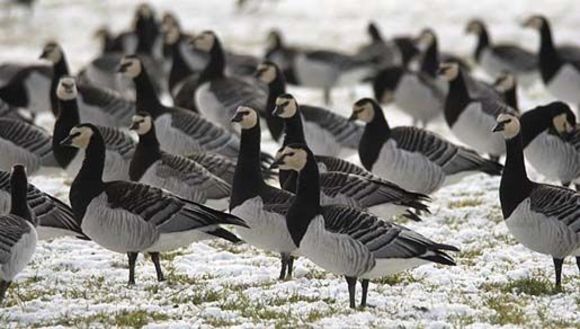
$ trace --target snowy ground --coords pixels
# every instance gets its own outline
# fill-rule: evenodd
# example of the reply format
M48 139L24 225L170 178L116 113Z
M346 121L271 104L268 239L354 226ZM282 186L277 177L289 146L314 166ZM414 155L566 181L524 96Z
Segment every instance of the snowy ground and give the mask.
M296 279L286 282L276 281L279 261L276 256L245 246L233 246L220 242L199 243L163 256L163 262L168 282L156 283L153 265L141 257L137 263L137 286L126 287L128 273L125 256L103 250L93 243L68 239L40 243L32 262L18 278L0 312L0 327L112 327L119 326L157 328L219 327L228 326L243 328L281 327L482 328L580 328L580 274L570 258L564 264L564 293L554 293L552 259L532 252L514 242L503 222L498 199L499 179L479 175L434 194L430 215L421 223L405 223L410 227L435 240L459 246L462 251L456 255L458 266L452 268L428 265L371 283L368 302L375 307L360 311L348 310L348 293L343 279L324 272L304 258L296 262ZM179 1L157 0L152 3L159 9L168 9L178 14L186 27L197 31L210 28L217 30L227 46L254 54L261 54L265 34L273 26L285 31L289 42L351 50L367 40L363 33L368 19L374 19L382 26L385 34L416 33L426 26L433 27L440 35L440 45L445 49L467 55L474 43L474 39L463 35L464 25L470 17L479 16L490 22L492 35L499 40L518 40L531 49L536 49L538 36L517 26L530 13L542 12L552 19L557 41L575 42L580 28L580 8L577 1L479 1L475 4L464 1L307 1L265 1L256 13L237 13L231 1ZM0 60L27 61L37 58L44 41L55 38L62 43L74 67L78 68L96 53L97 47L91 37L93 30L105 23L118 30L126 26L136 1L41 1L33 14L0 21ZM33 183L66 201L68 192L65 175L52 173L34 177ZM524 108L550 99L539 84L522 95ZM348 113L353 100L349 90L334 91L336 111ZM292 89L299 99L315 104L321 100L319 92L302 89ZM394 108L386 108L387 118L394 124L406 124L410 121ZM356 88L356 97L369 95L368 86ZM432 128L449 137L445 126L439 122ZM272 152L276 146L269 142L265 147Z

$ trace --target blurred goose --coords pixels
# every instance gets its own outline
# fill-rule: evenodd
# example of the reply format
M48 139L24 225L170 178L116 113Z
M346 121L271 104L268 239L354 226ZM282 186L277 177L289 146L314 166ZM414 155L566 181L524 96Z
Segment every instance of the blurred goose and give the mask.
M500 200L504 219L509 230L520 243L534 251L552 256L554 264L556 288L561 291L561 274L564 258L568 256L575 256L580 270L580 194L570 189L532 182L527 177L524 159L520 121L516 116L509 114L501 114L497 119L497 125L493 128L493 132L500 132L505 140L507 151L506 163L500 183Z
M508 106L514 110L519 113L520 112L519 107L517 93L517 85L518 85L516 77L510 73L504 72L499 75L494 83L494 87L497 91L501 93L503 99Z
M547 19L542 16L532 16L525 21L524 26L537 30L540 34L539 61L539 68L542 79L548 91L559 100L575 104L580 104L580 93L577 92L580 87L580 52L577 47L574 52L569 49L556 48L552 36L550 25Z
M233 131L230 119L239 105L249 106L263 112L266 105L267 95L265 88L261 85L238 77L225 75L225 65L226 61L224 52L220 41L214 32L206 31L194 38L193 45L195 49L208 53L210 57L208 62L199 77L198 83L198 87L195 91L194 97L197 110L212 122L232 131Z
M162 151L156 136L154 123L152 117L143 111L133 117L133 123L130 129L136 131L140 138L132 160L129 173L131 180L164 189L178 196L197 203L205 203L217 209L226 209L231 188L229 184L215 176L201 165L190 159Z
M286 214L286 225L293 242L298 248L297 252L306 257L322 268L337 275L345 276L348 286L350 307L355 309L355 292L357 280L360 279L362 283L362 290L361 308L366 306L369 280L393 274L431 262L446 265L455 265L454 260L444 251L458 251L454 246L436 243L409 229L380 219L368 213L344 206L320 206L320 186L317 166L312 153L304 144L289 144L280 152L274 164L285 170L295 170L299 175L297 194Z
M58 100L58 111L54 125L52 141L52 148L56 159L60 166L66 171L69 176L75 178L80 169L84 156L84 150L62 146L60 142L67 137L71 129L76 125L80 123L78 104L78 93L75 80L73 78L64 76L60 81L56 91ZM105 181L116 180L129 180L129 167L136 146L134 141L130 135L113 127L109 127L97 126L104 139L106 148L105 155L105 162L103 178Z
M50 111L50 101L48 91L50 87L52 71L50 66L43 64L33 64L27 65L6 63L0 66L0 99L14 107L25 108L34 114Z
M393 66L405 65L411 58L418 54L418 50L415 46L412 38L406 37L399 37L392 40L386 40L383 36L379 28L375 22L370 22L367 26L367 32L370 38L370 42L358 49L356 56L361 59L374 63L377 67L382 68Z
M20 163L25 165L31 174L35 173L42 167L57 167L58 165L51 147L51 136L40 127L18 120L0 118L0 152L3 156L0 156L0 170L9 170L15 164Z
M85 158L79 173L72 183L69 198L74 213L81 221L81 228L90 239L104 248L118 253L127 253L129 261L129 284L134 284L135 261L139 252L148 252L156 268L158 281L165 280L159 262L159 253L187 246L193 242L208 238L221 237L222 228L218 224L245 225L239 218L181 198L155 187L137 183L122 181L103 182L102 178L104 166L105 148L103 139L98 129L93 124L82 124L74 127L67 138L62 141L63 145L85 149Z
M500 175L502 167L499 163L481 158L475 151L454 144L431 132L413 127L402 127L390 128L378 103L368 98L363 98L354 104L352 118L361 120L367 124L359 147L359 155L361 162L366 169L408 190L428 194L435 192L445 184L453 183L461 177L478 172L482 172L492 175Z
M2 250L0 261L0 304L4 301L7 290L17 274L21 272L31 259L35 251L38 237L35 227L37 224L37 219L32 213L27 202L27 181L26 172L23 166L19 165L15 165L12 169L10 177L11 195L11 203L10 212L5 215L0 215L0 250Z
M32 123L32 122L31 118L28 118L21 114L18 109L7 103L0 98L0 118L5 118L15 120L26 121L24 122Z
M489 75L494 78L498 77L504 72L509 72L517 76L520 81L525 85L529 86L537 79L538 69L538 57L529 51L513 44L493 44L485 24L482 20L474 19L467 23L466 32L471 33L476 35L478 39L474 52L474 58Z
M500 113L516 112L499 99L483 96L478 98L471 96L468 92L464 78L459 67L456 63L446 63L441 65L439 73L445 80L449 82L449 90L445 104L444 116L448 126L458 139L478 152L488 154L492 160L497 161L501 155L505 153L505 144L499 135L491 133L491 129L494 125L495 119Z
M292 47L285 44L281 32L276 30L273 30L269 32L267 39L267 44L266 48L265 59L277 65L284 74L286 81L291 84L296 85L300 84L296 76L295 69L295 58L302 50L296 47Z

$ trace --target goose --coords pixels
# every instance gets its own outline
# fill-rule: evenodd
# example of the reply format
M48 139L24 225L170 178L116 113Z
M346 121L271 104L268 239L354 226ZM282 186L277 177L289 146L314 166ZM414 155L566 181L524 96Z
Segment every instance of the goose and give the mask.
M519 113L520 112L519 107L517 93L517 78L510 73L504 72L499 75L495 81L493 85L496 90L502 94L502 97L506 104L515 111Z
M90 239L102 247L111 251L127 254L129 262L129 285L135 284L135 262L140 251L149 253L156 269L158 282L164 280L159 260L159 253L187 246L193 242L213 237L232 236L230 232L220 228L219 224L246 226L242 219L178 197L155 187L127 181L115 181L103 182L102 178L105 158L105 145L98 128L91 124L81 124L72 128L70 134L61 143L66 146L81 148L85 150L85 158L82 167L72 183L69 196L71 206L76 216L81 222L81 229Z
M292 240L286 226L285 214L293 198L293 194L266 184L259 166L261 132L259 124L259 116L254 109L241 106L231 120L241 126L241 140L240 153L235 171L230 204L230 213L243 219L248 224L249 228L240 228L236 231L244 241L260 249L275 252L281 254L281 269L279 277L280 280L292 278L295 245Z
M249 106L263 112L266 105L267 95L265 88L260 84L234 76L225 76L225 65L226 61L223 49L220 40L213 31L205 31L194 38L192 42L194 48L209 54L209 60L199 77L198 85L193 96L195 100L196 109L212 122L232 131L234 131L230 120L239 105Z
M363 132L363 127L355 123L348 121L348 118L343 117L328 110L312 106L304 105L298 105L297 101L292 95L284 93L277 97L273 111L273 115L283 119L285 124L286 137L284 139L285 144L288 137L294 134L294 131L299 130L314 151L321 155L338 156L348 156L354 154Z
M58 165L51 147L51 137L45 130L35 125L19 120L0 118L0 152L2 155L0 158L0 170L9 170L15 163L20 163L26 166L31 174L36 173L42 167L57 167Z
M576 119L573 112L567 104L559 101L536 107L522 114L520 118L522 142L525 158L538 173L551 180L557 180L567 187L571 182L580 183L580 135L576 127Z
M548 91L559 100L575 104L580 104L580 95L577 91L580 86L580 52L578 48L570 49L556 48L552 38L551 28L547 18L537 15L529 18L525 21L524 26L537 30L540 35L539 60L539 69L542 80Z
M226 208L231 190L231 186L220 178L215 176L201 165L190 159L162 151L156 135L154 123L152 118L147 112L140 112L132 118L134 119L130 129L136 131L139 136L139 140L130 166L129 175L131 180L141 183L165 189L182 198L198 203L206 203L214 208L222 209Z
M277 157L273 165L285 170L295 170L299 175L297 194L286 214L286 225L293 242L298 248L297 252L306 257L325 270L345 277L348 285L350 307L355 309L355 295L356 283L359 278L362 284L362 294L361 307L366 307L369 280L380 277L393 274L428 263L436 263L446 265L455 265L454 261L445 251L459 251L455 247L434 242L419 234L402 226L382 220L373 215L343 205L320 206L320 188L318 171L312 152L303 144L291 144L284 147Z
M407 64L407 67L411 68L417 58L419 62L419 71L429 75L431 78L435 79L438 77L437 72L440 62L454 62L460 65L460 66L464 72L470 72L471 68L469 64L459 56L452 54L440 51L438 39L434 30L429 28L424 28L414 41L420 52L415 57L411 58L410 63Z
M497 161L501 155L505 154L505 144L501 137L490 132L494 125L495 119L499 114L511 112L516 112L499 99L484 96L476 98L470 95L467 89L465 80L457 63L445 63L441 65L439 72L443 79L449 82L449 91L446 99L444 113L445 120L448 126L456 137L461 141L478 152L488 154L492 160Z
M462 177L478 172L482 172L491 175L500 175L502 167L499 163L480 157L475 151L456 145L429 131L413 127L402 127L390 128L378 103L370 98L363 98L354 104L351 118L360 120L366 123L365 131L359 145L359 155L361 162L366 169L410 191L427 194L435 192L445 184L452 184Z
M84 85L91 85L100 88L114 90L124 97L128 99L134 98L134 90L132 82L116 74L116 70L119 62L123 55L122 53L108 53L95 58L85 65L79 72L77 76L80 83Z
M497 78L504 72L509 72L517 77L524 85L529 86L538 78L538 57L529 51L513 44L493 44L485 23L478 19L473 19L466 25L466 33L474 34L478 38L473 56L486 73L493 78Z
M273 30L268 33L266 50L264 58L276 64L284 74L286 81L293 85L300 85L295 72L295 59L298 53L304 50L294 47L292 47L285 44L281 31Z
M555 285L557 290L561 290L561 274L564 258L568 256L575 256L580 270L580 195L575 191L566 188L532 182L527 176L524 160L520 120L513 114L500 114L497 119L497 125L493 128L493 132L500 132L505 140L507 152L505 168L502 175L499 193L503 216L510 233L524 246L536 252L552 256L555 269Z
M21 113L20 113L18 109L7 103L0 98L0 118L8 118L8 119L24 121L32 124L32 120L30 118L26 117Z
M41 191L32 184L28 184L27 191L27 200L32 212L38 220L38 225L36 228L39 240L50 240L64 236L72 236L83 239L87 239L80 228L80 224L76 219L71 208L56 198L48 194ZM4 214L9 212L11 207L10 188L10 172L0 170L0 213Z
M43 63L34 63L25 65L21 64L6 63L0 66L0 99L14 107L25 108L34 114L50 111L50 102L48 93L38 92L44 90L48 91L50 87L52 71L51 67Z
M417 55L418 51L411 37L399 37L392 40L386 40L379 29L378 25L374 22L370 22L367 26L367 32L370 38L370 42L364 45L357 50L356 56L360 59L374 63L378 68L384 68L392 66L405 65L413 56Z
M11 204L9 213L4 215L0 215L0 250L2 250L2 255L0 258L0 304L4 301L7 290L16 276L21 272L31 259L35 251L38 238L36 230L37 220L31 211L27 202L27 180L25 167L21 165L15 165L12 169L10 176Z
M67 173L70 177L75 178L80 169L84 156L84 150L62 146L60 142L67 137L71 129L80 122L78 103L78 94L77 85L74 78L65 76L60 79L56 92L58 100L58 111L54 125L52 140L52 149L55 157L58 163ZM112 127L97 126L105 141L106 151L103 178L105 181L116 180L128 180L130 163L136 147L135 143L131 136L125 132Z
M88 84L81 84L77 83L79 108L81 121L106 126L116 127L129 125L131 118L135 111L135 104L121 96L120 94L112 90L103 88ZM69 75L69 70L65 54L61 46L57 43L53 42L49 42L45 46L40 57L48 60L53 63L53 74L50 89L50 103L53 114L57 115L58 105L58 100L56 91L59 82L62 77Z

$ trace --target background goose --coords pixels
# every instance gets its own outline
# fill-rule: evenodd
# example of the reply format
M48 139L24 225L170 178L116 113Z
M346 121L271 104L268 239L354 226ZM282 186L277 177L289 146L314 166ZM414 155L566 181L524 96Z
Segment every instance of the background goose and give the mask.
M50 66L43 64L32 64L28 65L14 64L7 64L0 65L0 99L14 107L25 108L35 114L50 111L50 104L49 95L38 91L49 90L51 80L52 70Z
M71 129L80 122L77 96L78 94L74 78L64 76L60 81L56 91L58 100L58 110L54 126L52 141L52 147L54 155L58 163L67 173L71 177L75 177L80 169L84 156L84 150L62 146L60 142L67 137ZM129 180L129 167L136 146L131 136L124 132L112 127L97 126L105 141L106 148L105 163L103 178L105 181L116 180Z
M477 98L470 95L467 89L466 83L459 67L456 63L446 63L441 65L440 74L445 80L449 82L449 90L445 104L444 116L448 126L458 139L478 152L489 154L491 159L497 161L501 155L505 153L505 144L500 136L491 133L491 129L494 125L495 119L501 113L515 112L504 103L499 100L484 96Z
M517 92L517 78L510 73L504 72L499 75L494 83L494 87L497 91L501 93L503 99L508 106L514 110L519 113L520 112L519 108Z
M0 304L4 300L6 292L16 275L21 272L31 259L36 247L38 237L35 227L37 223L37 219L32 213L27 202L27 192L28 186L25 168L20 165L15 165L10 176L11 204L9 213L5 215L0 215Z
M0 152L3 156L0 156L0 169L5 170L9 170L15 163L22 163L27 167L30 173L36 173L42 166L53 167L58 166L55 159L51 146L51 138L49 134L39 127L19 120L6 119L0 118Z
M576 47L574 52L570 49L556 48L552 36L550 25L547 19L542 16L532 16L525 21L524 26L536 29L540 34L539 61L539 68L542 79L548 91L558 99L575 104L580 104L580 93L577 92L580 87L580 52Z
M265 59L276 64L283 72L287 82L294 85L298 85L300 84L296 76L295 69L295 58L302 50L296 47L292 47L285 44L281 32L277 30L271 30L267 37L267 44L266 48Z
M192 96L195 100L196 108L209 120L225 128L232 130L230 119L239 105L249 106L263 112L266 105L267 95L265 88L261 85L238 77L225 75L225 68L226 58L220 41L214 32L206 31L194 38L193 45L195 49L208 53L210 57L208 62L203 70L200 74L198 82L198 87Z
M502 166L495 162L481 158L476 152L454 144L433 133L415 127L402 127L390 128L378 103L371 99L365 98L354 103L352 119L359 119L367 123L359 148L359 156L364 167L374 173L408 190L428 194L433 193L445 184L453 183L459 178L468 174L476 172L482 172L492 175L500 175Z
M286 216L287 227L294 243L298 248L298 252L326 270L338 275L345 276L348 286L351 308L355 308L355 291L357 278L362 280L362 293L361 308L366 306L368 286L370 279L394 274L407 269L431 262L447 265L455 265L454 261L445 251L459 251L454 246L436 243L413 231L401 226L381 220L373 215L344 206L320 206L320 189L317 166L311 151L304 144L292 144L284 147L273 164L285 170L293 170L299 172L298 191Z
M38 220L38 226L36 229L38 234L38 238L42 240L49 240L57 237L66 236L74 236L85 239L86 237L82 232L80 226L80 222L76 220L71 208L56 198L48 194L41 191L32 184L28 184L26 198L33 214ZM4 171L0 171L0 213L9 213L11 206L10 189L11 187L10 172Z
M419 50L415 46L412 38L406 37L399 37L392 40L385 40L378 26L375 22L370 22L367 26L367 32L370 38L370 42L364 45L358 49L356 56L361 59L375 64L377 67L382 68L400 65L404 66L411 58L417 54Z
M19 110L11 105L7 103L0 98L0 118L5 118L15 120L25 121L29 123L33 122L32 121L31 118L27 118L26 116L19 112Z
M568 256L575 256L580 271L580 194L570 189L532 182L528 179L524 162L523 148L520 123L516 116L508 114L501 114L497 119L497 125L492 131L501 132L506 141L507 155L505 168L500 182L500 200L504 219L509 230L519 242L531 250L552 256L555 268L556 288L561 291L561 272L564 258Z
M134 269L138 252L148 252L156 268L158 281L165 280L159 263L159 253L187 246L195 241L213 237L222 237L224 232L230 237L230 233L219 227L219 224L246 225L238 218L180 198L155 187L136 183L121 181L103 182L102 177L104 165L105 146L99 130L92 124L82 124L74 127L62 144L85 149L85 157L82 167L72 184L69 196L72 208L77 218L81 219L81 228L89 238L104 248L118 253L127 253L129 261L129 284L134 284Z
M532 84L537 79L538 61L538 57L534 54L516 45L510 44L493 44L491 38L483 21L476 19L469 21L466 27L466 32L475 34L478 38L474 53L474 58L485 71L489 75L495 79L505 71L509 72L517 76L521 82L528 86Z
M138 132L139 140L131 164L129 173L131 180L165 189L178 196L197 203L206 203L217 209L226 209L231 190L231 186L220 178L215 176L201 165L190 159L162 151L156 136L152 117L148 113L140 112L133 119L133 123L130 129Z
M241 146L235 173L229 212L247 221L249 227L237 230L240 236L248 243L258 248L279 253L281 257L281 269L279 279L288 279L292 278L293 260L293 252L296 248L286 226L285 214L294 196L290 193L271 186L265 183L259 167L260 143L261 133L257 111L248 107L240 107L231 121L241 124Z

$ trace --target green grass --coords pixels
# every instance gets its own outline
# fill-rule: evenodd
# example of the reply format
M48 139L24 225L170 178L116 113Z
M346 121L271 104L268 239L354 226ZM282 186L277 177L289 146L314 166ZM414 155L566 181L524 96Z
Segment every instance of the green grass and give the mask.
M482 284L481 288L486 291L498 291L505 294L513 293L518 294L522 294L536 296L552 295L558 293L554 288L553 284L548 280L544 278L524 278L520 279L512 280L506 283L486 283Z
M516 300L508 295L495 295L493 296L485 296L483 302L484 306L490 308L493 312L489 319L489 323L500 325L509 325L507 324L521 325L527 322L524 311L519 303L526 302L522 300Z
M470 207L475 207L479 206L483 204L483 200L480 198L474 198L467 197L457 200L453 200L449 201L447 205L449 209L454 209Z

